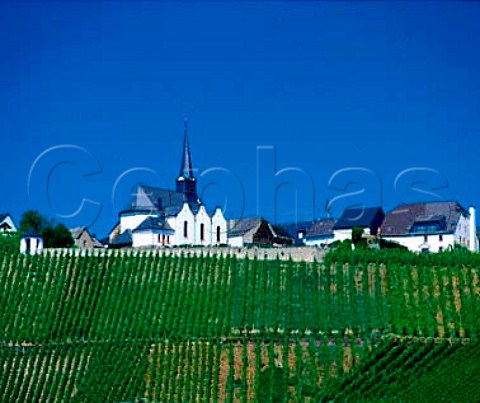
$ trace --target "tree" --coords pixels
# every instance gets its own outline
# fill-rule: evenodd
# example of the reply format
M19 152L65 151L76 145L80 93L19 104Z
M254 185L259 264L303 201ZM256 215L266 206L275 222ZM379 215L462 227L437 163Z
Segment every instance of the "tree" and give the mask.
M43 237L45 247L50 248L72 247L74 243L73 237L67 227L60 223L55 224L35 210L30 210L23 213L20 223L20 232L23 233L33 229Z
M42 235L45 243L45 247L50 248L72 247L74 242L71 233L65 225L59 223L54 227L50 225L42 231Z
M352 228L352 241L354 245L358 245L358 244L362 243L363 235L363 229L359 227L356 227Z
M19 232L22 234L30 230L34 230L40 234L43 229L48 225L48 221L38 211L34 210L27 210L22 216L20 223L20 227Z

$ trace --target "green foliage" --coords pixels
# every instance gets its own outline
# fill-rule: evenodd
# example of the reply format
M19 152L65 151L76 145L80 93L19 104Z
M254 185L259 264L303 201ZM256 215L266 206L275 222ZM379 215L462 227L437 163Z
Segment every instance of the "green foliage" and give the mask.
M32 229L42 236L45 248L69 248L73 246L74 241L70 232L66 226L60 223L56 224L49 220L38 212L34 210L30 210L23 213L20 223L20 233L22 234Z
M365 358L363 363L351 373L338 379L330 380L323 390L319 392L318 398L322 401L427 401L478 401L478 384L480 380L480 346L478 342L465 344L443 340L439 342L420 340L396 340L386 342L372 351L370 355Z
M276 402L280 402L288 393L288 385L285 381L285 377L283 369L276 366L271 366L261 371L259 377L259 382L261 386L258 393L257 397L258 401L265 402L269 401Z
M44 239L45 247L50 248L68 248L73 246L74 242L71 233L67 227L60 223L55 226L49 226L45 228L41 233Z
M378 250L376 249L363 249L361 248L353 250L348 247L348 242L344 241L335 248L332 248L326 255L324 259L325 263L329 265L335 262L340 262L352 264L357 264L362 263L366 264L371 263L399 264L407 266L412 265L416 266L437 267L456 266L479 267L480 263L480 254L476 254L464 249L456 249L452 251L445 251L440 253L424 254L417 254L405 248L386 248Z
M78 380L78 392L73 400L75 402L96 401L100 402L115 401L135 401L136 398L140 397L145 389L145 375L148 366L147 355L148 350L145 345L134 343L119 344L115 343L110 343L103 346L99 345L92 349L87 369Z
M381 249L397 249L405 251L409 250L408 249L408 248L396 242L391 241L381 238L379 238L378 241Z
M357 246L358 244L363 243L364 243L363 234L364 233L363 228L358 227L354 227L353 229L352 227L352 240L353 244Z
M309 399L362 400L363 393L372 400L403 394L406 400L421 400L421 387L407 389L417 377L431 389L435 378L426 376L435 368L444 368L436 374L447 383L447 366L442 364L454 351L424 343L415 347L385 338L391 332L413 336L468 337L475 341L480 331L478 281L480 270L476 255L460 252L438 254L434 264L414 265L409 262L432 262L429 257L411 256L400 251L350 251L346 242L332 256L347 259L313 263L214 256L167 256L154 252L121 252L81 255L55 251L38 256L0 255L0 357L4 370L0 372L0 388L5 401L249 401L301 401ZM477 370L472 359L462 372L465 377ZM360 366L348 376L349 365L360 361ZM459 359L449 365L461 365ZM449 264L460 260L463 265Z
M0 255L5 254L18 254L20 245L20 235L17 233L0 233Z
M36 210L27 210L22 216L20 221L20 225L19 232L22 234L32 229L36 231L39 235L45 228L49 226L49 221Z

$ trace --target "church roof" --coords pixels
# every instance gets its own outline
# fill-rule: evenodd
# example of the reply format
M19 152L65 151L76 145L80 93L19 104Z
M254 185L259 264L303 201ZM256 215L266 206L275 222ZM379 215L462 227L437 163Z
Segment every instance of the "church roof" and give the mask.
M173 231L173 230L166 221L158 217L147 217L134 231L134 232L139 231Z
M120 234L113 240L112 245L115 247L127 246L132 245L132 235L131 230L126 230L126 231Z
M199 199L195 202L188 200L185 194L170 189L160 188L143 185L139 185L134 193L129 204L123 212L146 211L157 212L162 213L167 216L173 216L178 214L186 201L189 205L193 213L196 214L202 203Z

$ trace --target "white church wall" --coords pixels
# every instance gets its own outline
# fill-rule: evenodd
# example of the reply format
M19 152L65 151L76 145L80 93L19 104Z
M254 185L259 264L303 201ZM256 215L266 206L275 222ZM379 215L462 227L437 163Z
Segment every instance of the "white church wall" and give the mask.
M211 220L212 224L211 229L212 244L217 245L221 244L225 245L228 243L227 228L227 222L223 215L223 214L220 208L216 208ZM221 228L220 229L220 239L218 239L217 234L217 227ZM243 239L242 242L243 245Z
M155 239L159 237L151 231L142 231L138 232L136 231L132 233L132 247L137 248L139 247L156 246L158 245L157 239Z
M176 245L193 245L195 240L195 218L190 208L186 202L176 217L175 236ZM187 223L186 228L187 230L185 234L185 222Z
M173 229L173 233L170 237L170 245L177 245L181 244L177 240L179 233L177 229L177 217L175 216L171 216L166 218L166 221L169 226Z
M197 213L195 217L195 234L194 245L212 245L212 226L211 219L206 210L204 206L202 205ZM202 224L203 226L203 240L202 237Z

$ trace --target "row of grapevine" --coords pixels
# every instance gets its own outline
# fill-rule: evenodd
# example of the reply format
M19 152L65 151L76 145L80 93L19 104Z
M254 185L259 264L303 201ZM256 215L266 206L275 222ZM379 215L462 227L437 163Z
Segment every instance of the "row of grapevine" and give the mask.
M166 256L160 253L144 252L77 256L66 252L32 256L0 254L0 381L0 388L5 401L189 401L302 401L322 398L382 397L382 387L398 380L399 367L416 374L435 366L455 351L449 344L377 344L387 332L412 336L467 337L476 340L479 331L480 273L477 267L442 265L411 266L394 260L390 263L300 262L273 260L242 259L218 256ZM374 356L364 360L372 348ZM347 376L359 362L358 370Z
M473 401L478 399L478 381L480 377L477 373L480 368L480 352L478 348L478 343L455 341L425 339L416 341L406 340L387 341L382 345L373 350L353 371L341 378L331 380L319 394L323 401L366 401L387 400L414 401L429 400L433 401L446 400L447 394L455 400L462 401ZM461 399L462 395L469 396L466 400ZM430 390L427 395L425 389Z
M479 269L462 267L409 267L395 263L387 266L380 264L345 264L299 263L276 260L238 260L232 257L211 256L201 257L169 257L154 253L142 252L136 254L81 256L48 254L34 257L4 255L0 263L0 302L4 308L0 313L0 341L41 343L56 340L88 340L183 337L221 338L245 334L286 335L332 334L349 331L360 335L373 332L439 336L476 337L479 331L478 306L480 299Z

